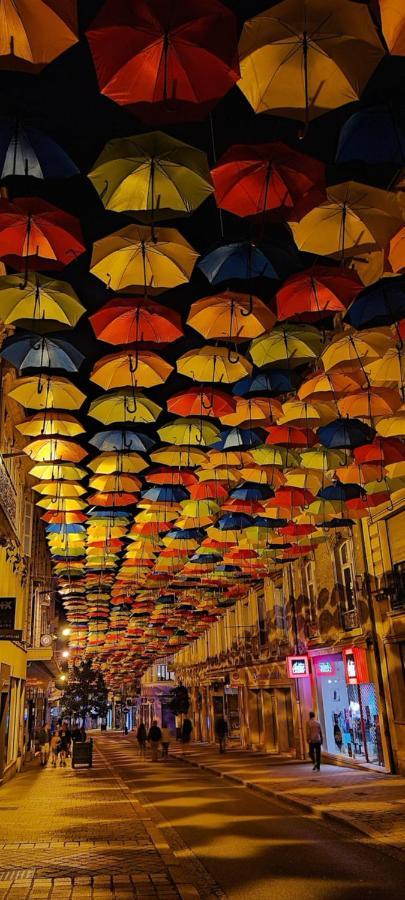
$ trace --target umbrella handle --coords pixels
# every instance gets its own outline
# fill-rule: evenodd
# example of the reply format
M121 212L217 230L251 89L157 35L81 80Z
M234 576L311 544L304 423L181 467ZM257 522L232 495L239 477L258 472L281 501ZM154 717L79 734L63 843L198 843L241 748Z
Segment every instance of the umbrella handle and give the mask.
M137 347L135 354L135 363L134 365L133 358L129 352L128 356L129 360L129 365L130 373L133 374L136 372L139 364L139 352Z
M204 396L202 393L201 400L201 405L204 410L208 411L212 409L213 407L213 393L212 391L211 398L211 399L207 405L204 401Z
M248 317L252 314L253 308L253 299L252 294L250 294L249 301L249 307L247 311L245 312L242 308L240 312L241 317Z
M236 353L236 358L232 356L232 351L230 347L228 350L228 362L231 364L237 364L239 361L239 355L240 354Z

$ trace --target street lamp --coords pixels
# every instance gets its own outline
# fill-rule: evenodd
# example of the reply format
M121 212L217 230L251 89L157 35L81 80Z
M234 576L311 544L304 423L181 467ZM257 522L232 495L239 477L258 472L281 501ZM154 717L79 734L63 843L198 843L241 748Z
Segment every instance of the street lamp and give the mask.
M70 635L71 633L71 628L69 627L64 627L62 631L62 635L66 637Z
M69 651L70 650L66 650L62 651L62 657L64 658L68 658L70 654Z

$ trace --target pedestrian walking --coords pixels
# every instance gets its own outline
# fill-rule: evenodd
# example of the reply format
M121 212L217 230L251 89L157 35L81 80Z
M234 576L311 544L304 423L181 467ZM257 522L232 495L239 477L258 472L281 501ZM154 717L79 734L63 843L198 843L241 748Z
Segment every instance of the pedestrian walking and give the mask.
M323 737L320 723L316 718L315 714L312 710L309 714L309 719L306 724L306 736L309 746L309 754L313 763L313 771L320 771L321 755L321 746L323 742Z
M66 759L69 753L70 749L70 732L62 726L59 732L60 743L59 752L59 767L66 767Z
M145 725L143 721L141 721L138 727L136 737L138 743L139 749L139 754L141 758L145 758L146 751L147 733Z
M157 723L157 720L153 720L151 728L149 729L148 738L151 748L151 761L158 761L158 751L159 745L162 739L162 733L160 728Z
M224 717L221 716L216 719L215 724L215 733L219 746L219 752L224 754L226 747L226 741L228 734L228 725Z
M50 742L51 758L51 763L52 767L56 767L60 746L61 741L60 740L59 733L55 732L52 737Z
M48 760L50 749L50 730L48 724L46 724L40 729L39 736L39 741L41 761L41 766L45 766Z
M191 721L187 716L183 721L181 735L181 739L183 746L183 754L185 751L185 746L189 743L191 739L191 735L193 728L193 726Z
M168 752L171 739L171 733L169 728L164 724L162 724L161 732L162 738L162 758L167 760L168 756Z

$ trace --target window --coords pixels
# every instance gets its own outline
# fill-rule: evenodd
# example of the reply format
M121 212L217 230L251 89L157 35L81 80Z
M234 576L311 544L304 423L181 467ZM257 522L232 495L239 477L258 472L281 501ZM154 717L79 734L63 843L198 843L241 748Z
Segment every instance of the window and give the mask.
M257 596L258 620L259 634L259 642L261 647L267 645L268 641L267 627L266 608L265 599L263 593L259 593Z
M355 610L354 578L349 541L342 542L338 549L338 558L339 580L341 584L343 605L345 611Z
M316 602L317 594L315 570L315 564L313 560L309 560L305 565L304 569L306 589L307 597L309 602L309 606L311 622L316 622L317 618L317 606Z
M391 609L402 609L405 605L405 562L400 562L398 563L394 563L392 567L392 572L394 592L391 596Z

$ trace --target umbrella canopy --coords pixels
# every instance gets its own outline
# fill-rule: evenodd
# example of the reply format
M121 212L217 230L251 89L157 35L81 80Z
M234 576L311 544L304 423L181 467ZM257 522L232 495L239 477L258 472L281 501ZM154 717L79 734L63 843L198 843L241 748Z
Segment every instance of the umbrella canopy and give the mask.
M101 91L119 104L130 107L138 117L147 121L180 121L204 117L217 100L229 90L239 77L235 17L217 0L190 0L187 5L177 4L174 8L163 0L107 0L87 33Z
M405 276L399 276L395 278L385 278L367 287L358 295L345 316L345 321L357 329L372 328L392 324L405 318Z
M64 437L74 437L85 432L84 428L75 417L71 416L70 413L45 410L47 411L35 413L31 416L26 418L23 422L16 424L16 428L22 435L32 437L37 437L57 435Z
M212 172L218 206L242 217L270 214L278 218L299 218L323 200L325 195L325 173L323 164L278 142L269 144L257 145L233 145L220 159Z
M79 409L86 398L82 392L66 378L44 375L19 378L15 381L7 392L9 396L18 403L30 409L50 409L55 408L71 410Z
M149 350L129 350L118 352L102 358L95 363L89 379L106 390L113 388L125 387L129 386L150 387L163 384L173 370L173 367L158 355Z
M389 328L360 331L351 330L346 332L342 336L338 335L324 350L322 354L322 363L326 373L335 370L340 371L346 369L351 373L353 366L358 369L366 364L378 359L388 351L393 343L393 336Z
M128 389L124 389L120 391L113 391L92 401L89 407L88 415L96 419L106 425L117 423L150 423L155 421L158 417L162 408L138 391Z
M250 280L257 277L272 279L279 279L278 274L270 261L262 251L253 243L246 241L242 242L232 243L216 248L209 253L198 263L198 268L202 271L211 284L215 285L234 279Z
M299 388L297 392L297 397L302 401L306 400L314 402L335 400L340 397L344 397L357 391L366 384L366 378L362 371L358 373L351 370L347 372L337 371L320 372L304 380Z
M301 120L305 122L340 106L359 99L360 93L385 53L369 12L365 6L342 0L337 4L331 0L309 0L304 4L299 0L284 0L245 23L239 46L241 66L241 79L237 84L257 112L268 112Z
M292 373L286 370L271 369L269 372L255 374L250 378L245 378L233 386L232 393L238 396L252 395L264 393L265 395L278 396L285 393L291 393L294 389L294 385L292 381Z
M186 416L194 415L221 418L226 415L235 413L236 405L235 400L224 391L217 388L206 388L203 386L192 387L185 391L174 395L167 400L167 410L175 415Z
M125 429L113 429L98 433L89 439L89 443L101 451L109 451L128 452L133 451L141 453L148 452L155 442L149 436L137 431L132 431Z
M151 228L144 226L130 225L94 243L91 264L91 272L114 290L141 287L146 293L148 289L167 289L188 282L199 254L195 252L185 239L175 228Z
M158 433L161 440L168 443L186 445L208 446L217 442L220 436L219 430L211 422L198 418L191 418L186 417L173 420L168 424L158 429Z
M233 353L225 347L212 347L207 345L198 350L191 350L181 356L177 361L177 371L182 374L196 381L206 383L233 383L252 371L252 366L244 357L237 353Z
M58 325L65 327L74 327L85 311L74 290L68 283L37 275L6 275L0 277L0 299L1 319L6 324L16 324L34 331L44 332L51 331Z
M308 322L316 321L345 311L361 289L362 285L359 278L351 271L339 267L333 268L318 266L314 266L310 269L288 278L276 295L278 321L296 319Z
M336 156L336 163L342 163L356 161L366 162L372 164L393 163L401 167L405 158L405 123L401 114L397 115L392 107L379 105L361 109L355 112L343 125L340 132Z
M394 55L405 55L405 26L402 5L394 0L379 0L379 10L381 18L382 29L386 43L390 51Z
M328 448L335 449L350 449L358 447L368 441L371 442L375 435L375 431L369 426L358 419L354 418L340 419L318 429L317 436L321 444Z
M147 468L147 463L137 452L104 452L95 457L92 461L88 463L88 468L93 472L101 474L111 474L115 472L122 473L138 473Z
M6 264L18 269L24 260L28 269L62 269L83 253L85 247L79 221L73 216L42 199L35 197L19 198L11 202L5 199L0 199L0 213L1 257Z
M287 324L283 326L276 326L270 334L265 334L252 341L249 351L253 361L259 367L267 365L287 365L293 368L300 366L317 358L321 350L322 336L315 327Z
M126 212L141 220L154 221L192 213L213 191L206 153L159 131L108 142L89 175L90 179L100 196L105 207L116 212Z
M69 372L77 372L85 357L78 349L68 342L56 337L32 335L28 334L17 338L6 341L3 345L0 355L17 368L21 370L28 368L51 369L63 369Z
M256 337L267 331L271 330L276 320L274 313L260 300L252 295L228 291L196 301L191 306L187 323L207 339L249 340Z
M79 174L79 170L66 153L55 141L35 128L16 120L5 120L0 123L0 177L3 179L9 176L29 176L42 179L56 177L69 177Z
M391 416L402 405L402 398L398 391L388 389L380 388L374 391L368 389L356 394L352 394L346 397L342 397L337 403L339 411L342 416L350 416L358 418L362 418L373 419L377 417Z
M24 452L33 460L37 462L70 461L76 463L81 462L87 455L86 451L77 443L59 438L40 438L31 442L24 447Z
M124 344L138 342L168 343L178 339L183 333L180 315L164 306L143 297L122 297L118 296L108 302L99 310L90 317L90 322L97 338L111 344Z
M0 69L12 69L25 72L37 72L78 41L77 6L75 0L64 0L63 4L54 0L38 0L32 5L19 2L3 3L0 42Z

